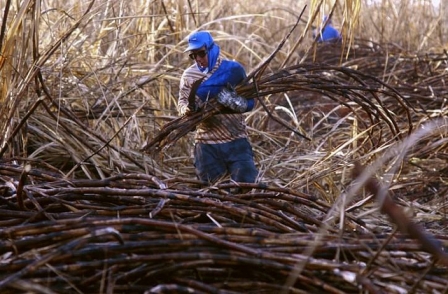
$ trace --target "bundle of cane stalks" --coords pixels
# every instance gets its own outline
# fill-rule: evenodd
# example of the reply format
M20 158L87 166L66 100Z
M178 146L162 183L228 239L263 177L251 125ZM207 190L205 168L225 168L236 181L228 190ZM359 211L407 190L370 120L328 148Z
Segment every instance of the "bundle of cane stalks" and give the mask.
M259 76L252 74L252 81L235 89L238 94L244 97L257 99L269 114L269 111L261 98L281 93L294 92L298 93L305 92L323 93L339 104L352 108L351 102L362 108L372 125L381 122L385 122L393 136L401 136L401 130L392 114L393 109L387 108L392 105L404 112L407 123L408 132L412 131L411 113L412 107L402 94L384 82L373 76L350 68L312 63L308 64L304 63L283 69L272 73ZM168 148L173 145L176 141L194 129L202 121L216 114L227 111L215 99L211 99L201 110L191 115L180 117L164 125L159 134L144 146L143 150L150 153ZM282 122L287 129L294 130L294 128L286 123ZM387 105L382 101L387 100Z

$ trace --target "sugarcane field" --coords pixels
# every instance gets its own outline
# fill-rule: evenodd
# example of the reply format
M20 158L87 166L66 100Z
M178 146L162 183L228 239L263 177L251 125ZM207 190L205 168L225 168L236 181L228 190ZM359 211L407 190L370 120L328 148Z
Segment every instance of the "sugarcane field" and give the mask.
M304 293L361 294L448 293L448 2L435 0L374 0L198 1L188 0L128 1L95 0L67 1L27 0L19 1L3 0L0 4L0 294L30 293L34 294L205 293L229 294L246 293L300 294Z

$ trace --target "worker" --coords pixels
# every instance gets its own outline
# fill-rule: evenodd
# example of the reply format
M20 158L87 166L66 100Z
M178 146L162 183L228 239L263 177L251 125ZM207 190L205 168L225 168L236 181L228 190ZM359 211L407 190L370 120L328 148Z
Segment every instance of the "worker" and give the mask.
M321 43L326 42L330 42L332 43L339 42L342 40L340 32L335 28L332 25L332 20L328 18L327 14L323 18L323 23L322 21L323 30L322 28L319 32L315 32L313 33L313 37L315 40L317 36L317 42Z
M188 39L188 46L185 51L194 63L184 71L181 77L178 101L178 111L181 116L189 115L198 111L211 99L216 99L221 104L225 106L225 111L204 120L196 127L194 153L194 164L197 176L200 180L212 183L228 174L234 182L254 183L258 175L258 171L255 165L253 150L248 138L247 127L243 113L253 110L256 104L254 99L247 99L238 95L233 89L246 78L246 72L242 65L236 61L226 60L220 52L220 48L208 31L199 31L191 34ZM203 79L196 91L194 102L189 99L193 83L201 79Z

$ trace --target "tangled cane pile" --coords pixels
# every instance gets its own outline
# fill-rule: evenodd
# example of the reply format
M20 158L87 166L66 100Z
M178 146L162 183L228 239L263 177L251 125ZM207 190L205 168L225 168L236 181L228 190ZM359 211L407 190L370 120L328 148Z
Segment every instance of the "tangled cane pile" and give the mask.
M234 195L226 193L231 184L217 186L214 191L203 192L191 189L176 190L177 185L188 185L180 180L164 183L152 177L136 174L122 175L97 181L78 180L66 181L37 170L24 171L21 167L2 164L0 170L3 182L1 245L2 262L0 268L2 275L0 286L6 293L12 293L18 289L36 291L43 287L52 293L67 292L91 293L103 289L114 292L153 293L194 291L200 293L243 293L256 291L266 293L281 291L303 292L354 293L360 287L378 293L396 288L443 292L447 282L447 267L435 266L432 255L423 251L419 242L405 234L386 232L380 234L370 231L363 220L346 212L345 223L347 229L342 236L334 226L327 226L329 206L311 195L258 184L246 184L255 190L250 194ZM24 209L19 209L16 199L11 193L16 180L24 173L33 183L23 183ZM294 278L293 286L286 289L284 284L297 267L303 267ZM446 236L435 236L440 240L446 240Z

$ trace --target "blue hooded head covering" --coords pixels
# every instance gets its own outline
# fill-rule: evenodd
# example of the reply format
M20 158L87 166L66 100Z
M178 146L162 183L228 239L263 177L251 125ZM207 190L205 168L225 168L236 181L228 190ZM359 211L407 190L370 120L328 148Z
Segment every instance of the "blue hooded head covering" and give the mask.
M214 41L210 33L206 31L199 31L191 34L188 38L188 47L184 52L200 49L204 47L207 51L208 57L208 66L205 68L198 65L197 66L200 71L206 73L212 69L215 65L217 60L220 53L220 49L218 45L214 43Z

